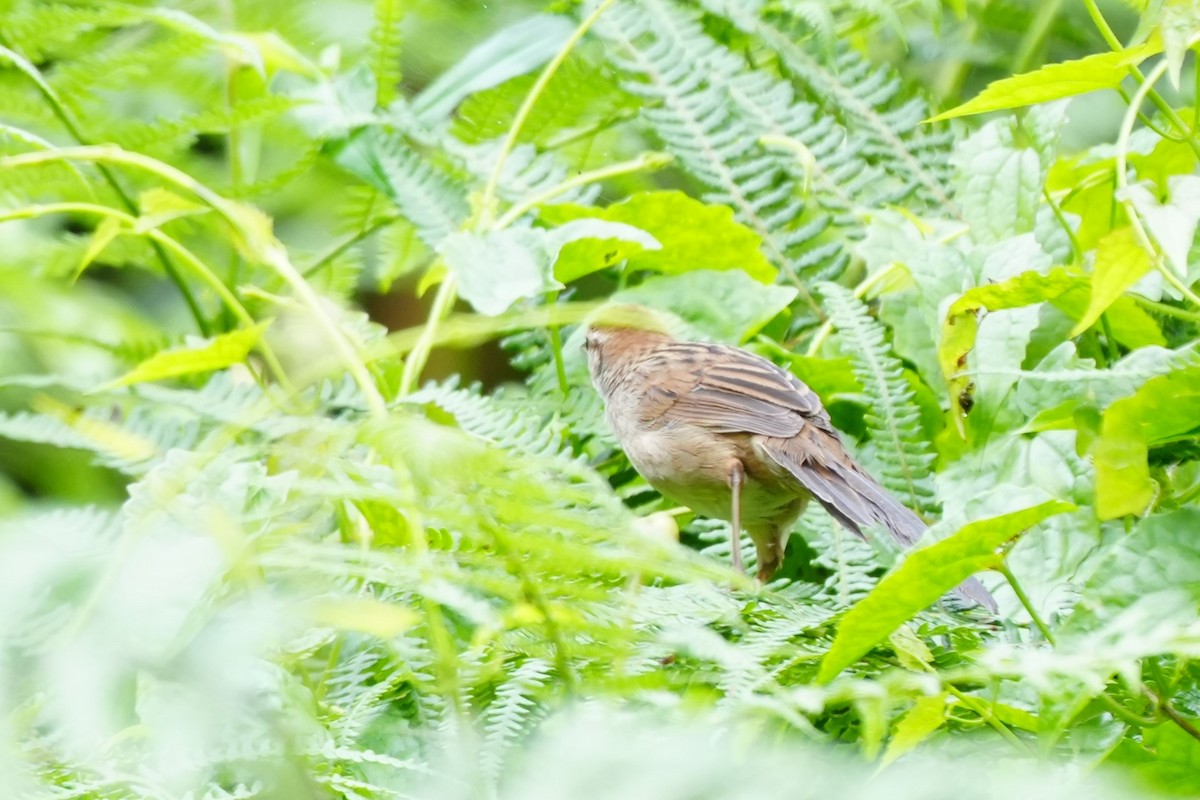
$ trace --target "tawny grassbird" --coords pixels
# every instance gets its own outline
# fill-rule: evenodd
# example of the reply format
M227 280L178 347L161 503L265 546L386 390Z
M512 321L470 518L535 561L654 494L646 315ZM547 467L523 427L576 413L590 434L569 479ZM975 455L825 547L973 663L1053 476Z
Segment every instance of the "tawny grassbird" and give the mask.
M815 499L842 525L861 536L863 526L882 525L904 548L913 545L927 528L925 523L884 489L850 457L818 396L796 377L765 359L732 346L675 340L650 311L622 306L589 325L585 336L588 362L593 382L605 400L606 418L634 467L660 493L702 515L731 521L734 566L741 569L740 536L744 527L756 547L759 580L768 581L780 567L789 530L810 500ZM995 600L974 577L958 587L956 594L995 611Z

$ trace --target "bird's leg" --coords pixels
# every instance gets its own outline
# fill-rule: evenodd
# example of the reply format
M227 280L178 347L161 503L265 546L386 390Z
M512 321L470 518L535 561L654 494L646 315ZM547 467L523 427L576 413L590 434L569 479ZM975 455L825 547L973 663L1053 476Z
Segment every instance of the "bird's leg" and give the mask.
M744 574L745 570L740 550L741 530L741 493L745 475L743 465L740 460L733 459L729 462L728 475L728 480L731 491L731 555L734 568Z

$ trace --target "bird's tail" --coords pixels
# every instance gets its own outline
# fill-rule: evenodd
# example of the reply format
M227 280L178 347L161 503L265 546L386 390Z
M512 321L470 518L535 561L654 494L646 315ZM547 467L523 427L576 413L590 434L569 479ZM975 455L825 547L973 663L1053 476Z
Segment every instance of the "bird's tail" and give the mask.
M905 548L909 548L921 538L927 526L917 515L898 501L847 456L843 462L832 455L827 459L812 458L809 453L833 454L844 451L838 442L836 447L824 446L819 443L807 444L796 439L764 438L760 440L763 450L777 463L790 472L813 497L843 526L861 536L863 526L881 524ZM953 592L961 598L995 612L997 608L995 600L979 581L972 577L960 584ZM822 431L811 431L810 436L822 436Z

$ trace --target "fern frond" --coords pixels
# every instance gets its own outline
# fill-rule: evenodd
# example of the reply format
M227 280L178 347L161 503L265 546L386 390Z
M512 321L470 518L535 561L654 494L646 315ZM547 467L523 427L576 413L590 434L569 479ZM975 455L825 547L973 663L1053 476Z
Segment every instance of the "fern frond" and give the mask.
M823 63L804 50L785 29L763 18L758 12L759 3L744 3L740 0L702 0L707 9L728 19L742 32L758 38L777 53L790 73L807 87L809 96L843 124L851 136L862 140L865 156L884 170L896 184L888 194L892 203L914 194L931 207L950 206L949 183L950 132L947 126L933 127L921 123L930 115L927 103L918 96L905 97L900 77L891 69L874 65L850 49L843 47L830 64Z
M483 715L485 738L480 759L484 775L494 780L498 778L506 755L531 729L545 711L539 704L539 696L548 683L553 670L551 664L538 658L528 658L515 667L506 669L505 679L495 691L494 696Z
M864 304L843 287L826 283L820 287L831 319L843 340L854 372L872 401L865 417L881 482L887 488L901 497L910 507L928 511L933 505L932 466L936 455L923 433L913 391L905 379L903 365L886 344L883 327L870 317Z
M646 100L641 116L685 168L710 190L706 200L731 206L740 220L760 236L769 257L794 280L801 272L832 277L847 263L838 243L821 240L832 219L806 202L795 157L766 149L761 142L764 136L799 135L805 149L826 154L836 147L837 133L817 124L806 134L805 117L812 118L811 109L791 103L790 88L748 69L743 60L709 38L696 17L660 0L643 0L616 5L599 28L614 45L613 62L627 75L625 90ZM820 177L820 185L838 187L840 183ZM788 113L794 114L797 122L782 122ZM845 208L845 199L837 198L835 204Z
M877 580L871 573L879 568L874 551L868 543L852 534L819 509L810 507L798 522L798 529L817 554L813 561L814 566L828 570L830 574L817 597L838 609L847 608L859 601L874 588Z
M464 189L406 144L398 134L376 127L368 127L354 133L335 156L339 164L385 194L416 228L423 241L432 247L458 228L466 218L469 210Z
M519 398L510 401L500 397L482 395L477 388L461 389L452 383L428 385L406 398L406 402L417 404L432 404L452 415L463 430L501 447L530 455L550 457L570 456L570 450L565 433L565 426L555 421L547 421L530 413L529 406Z
M396 98L401 79L400 52L402 41L401 26L405 13L406 3L402 0L375 0L374 9L374 24L371 30L368 61L376 83L376 106L385 107Z

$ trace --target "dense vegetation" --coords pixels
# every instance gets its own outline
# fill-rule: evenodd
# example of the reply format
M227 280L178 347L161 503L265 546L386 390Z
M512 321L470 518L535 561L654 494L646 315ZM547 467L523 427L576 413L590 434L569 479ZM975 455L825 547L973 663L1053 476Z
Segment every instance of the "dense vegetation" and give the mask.
M1194 233L1200 214L1200 108L1193 104L1200 8L1194 0L1115 3L1005 0L616 0L540 3L0 0L0 788L4 797L168 798L605 797L1135 797L1200 795L1200 303ZM632 471L606 428L582 358L578 322L609 297L674 313L682 334L743 345L788 367L819 393L859 458L896 495L935 524L926 547L904 557L880 538L861 543L814 507L799 521L781 576L765 588L729 569L728 526L671 508ZM948 608L934 601L973 571L996 593L1000 615ZM472 385L472 352L497 341L516 376L497 385ZM458 349L466 377L427 381L431 356ZM420 295L427 310L407 319L388 304Z

